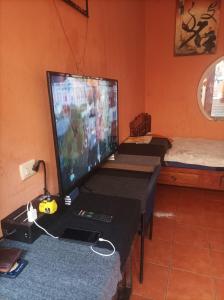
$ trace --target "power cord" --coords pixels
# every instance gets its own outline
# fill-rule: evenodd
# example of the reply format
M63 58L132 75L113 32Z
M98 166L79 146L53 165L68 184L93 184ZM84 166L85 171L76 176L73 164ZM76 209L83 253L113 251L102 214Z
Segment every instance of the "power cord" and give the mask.
M112 256L115 252L115 247L111 241L101 238L99 238L98 241L106 242L110 244L112 246L113 250L111 253L107 254L102 253L97 251L93 249L93 246L90 246L91 250L95 253L102 256L109 257L107 256Z
M44 160L36 160L32 168L33 171L38 172L39 170L40 164L43 164L44 174L44 186L43 191L44 189L44 195L47 196L45 195L50 195L50 194L47 188L46 177L46 165Z
M37 218L37 209L36 209L33 207L31 202L28 202L27 205L27 212L28 222L33 222L36 226L42 230L48 235L53 238L57 239L60 238L49 233L46 229L41 226L36 222Z
M53 238L57 239L60 238L49 233L46 229L41 226L36 222L37 216L37 209L36 209L33 207L31 202L28 202L27 205L27 212L28 222L33 222L36 226L42 230L48 235ZM111 253L107 254L102 253L97 251L93 249L93 246L90 246L91 250L95 253L102 256L109 257L107 256L112 256L115 252L115 247L111 241L101 238L99 238L98 241L103 242L109 243L112 246L113 250Z
M53 238L57 239L60 238L49 233L46 229L41 226L35 221L33 221L35 225L41 229L48 235Z

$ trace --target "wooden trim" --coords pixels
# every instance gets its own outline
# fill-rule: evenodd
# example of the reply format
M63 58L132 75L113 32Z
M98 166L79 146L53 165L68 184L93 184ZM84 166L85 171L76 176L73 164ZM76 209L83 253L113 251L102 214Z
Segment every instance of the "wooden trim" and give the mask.
M223 190L224 192L224 171L213 171L192 169L180 168L166 167L162 167L159 178L158 179L158 183L165 184L191 187L202 188L216 190Z

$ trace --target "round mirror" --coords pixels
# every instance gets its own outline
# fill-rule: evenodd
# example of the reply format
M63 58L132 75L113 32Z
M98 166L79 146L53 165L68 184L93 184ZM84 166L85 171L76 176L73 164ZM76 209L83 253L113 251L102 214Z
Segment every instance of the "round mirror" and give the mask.
M224 56L223 56L210 65L204 73L200 81L198 88L198 101L200 108L202 112L208 119L213 120L224 120Z

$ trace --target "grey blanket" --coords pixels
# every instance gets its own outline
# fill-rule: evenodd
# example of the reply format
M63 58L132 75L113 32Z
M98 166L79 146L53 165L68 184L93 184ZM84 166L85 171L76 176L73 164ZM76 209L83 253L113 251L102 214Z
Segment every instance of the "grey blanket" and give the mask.
M69 299L86 300L91 299L104 300L111 299L116 291L118 281L121 279L120 266L120 258L117 252L112 256L108 257L100 256L92 252L89 246L73 242L56 239L43 235L32 244L28 244L6 240L0 240L0 247L17 247L24 250L24 257L29 263L22 272L14 279L0 277L0 300L32 300L61 300ZM107 252L109 250L101 249L99 251Z

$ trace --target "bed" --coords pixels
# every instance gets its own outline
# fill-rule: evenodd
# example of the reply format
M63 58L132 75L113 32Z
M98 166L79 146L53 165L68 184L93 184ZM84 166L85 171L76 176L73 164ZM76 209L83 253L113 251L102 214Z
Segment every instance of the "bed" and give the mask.
M172 147L167 151L162 162L162 169L159 177L158 182L164 184L192 187L211 189L220 190L224 190L224 141L213 140L194 138L173 138Z
M164 184L192 187L211 189L220 190L224 191L224 141L195 138L173 138L171 139L151 132L151 116L147 114L141 113L129 124L130 130L130 137L128 138L119 145L118 153L122 154L155 156L159 157L162 167L158 181L159 183Z
M224 141L195 138L173 138L172 140L165 137L151 135L149 138L148 136L142 137L130 137L120 144L118 151L121 154L140 155L159 156L161 161L162 168L158 179L158 183L165 184L183 186L220 190L224 190Z

